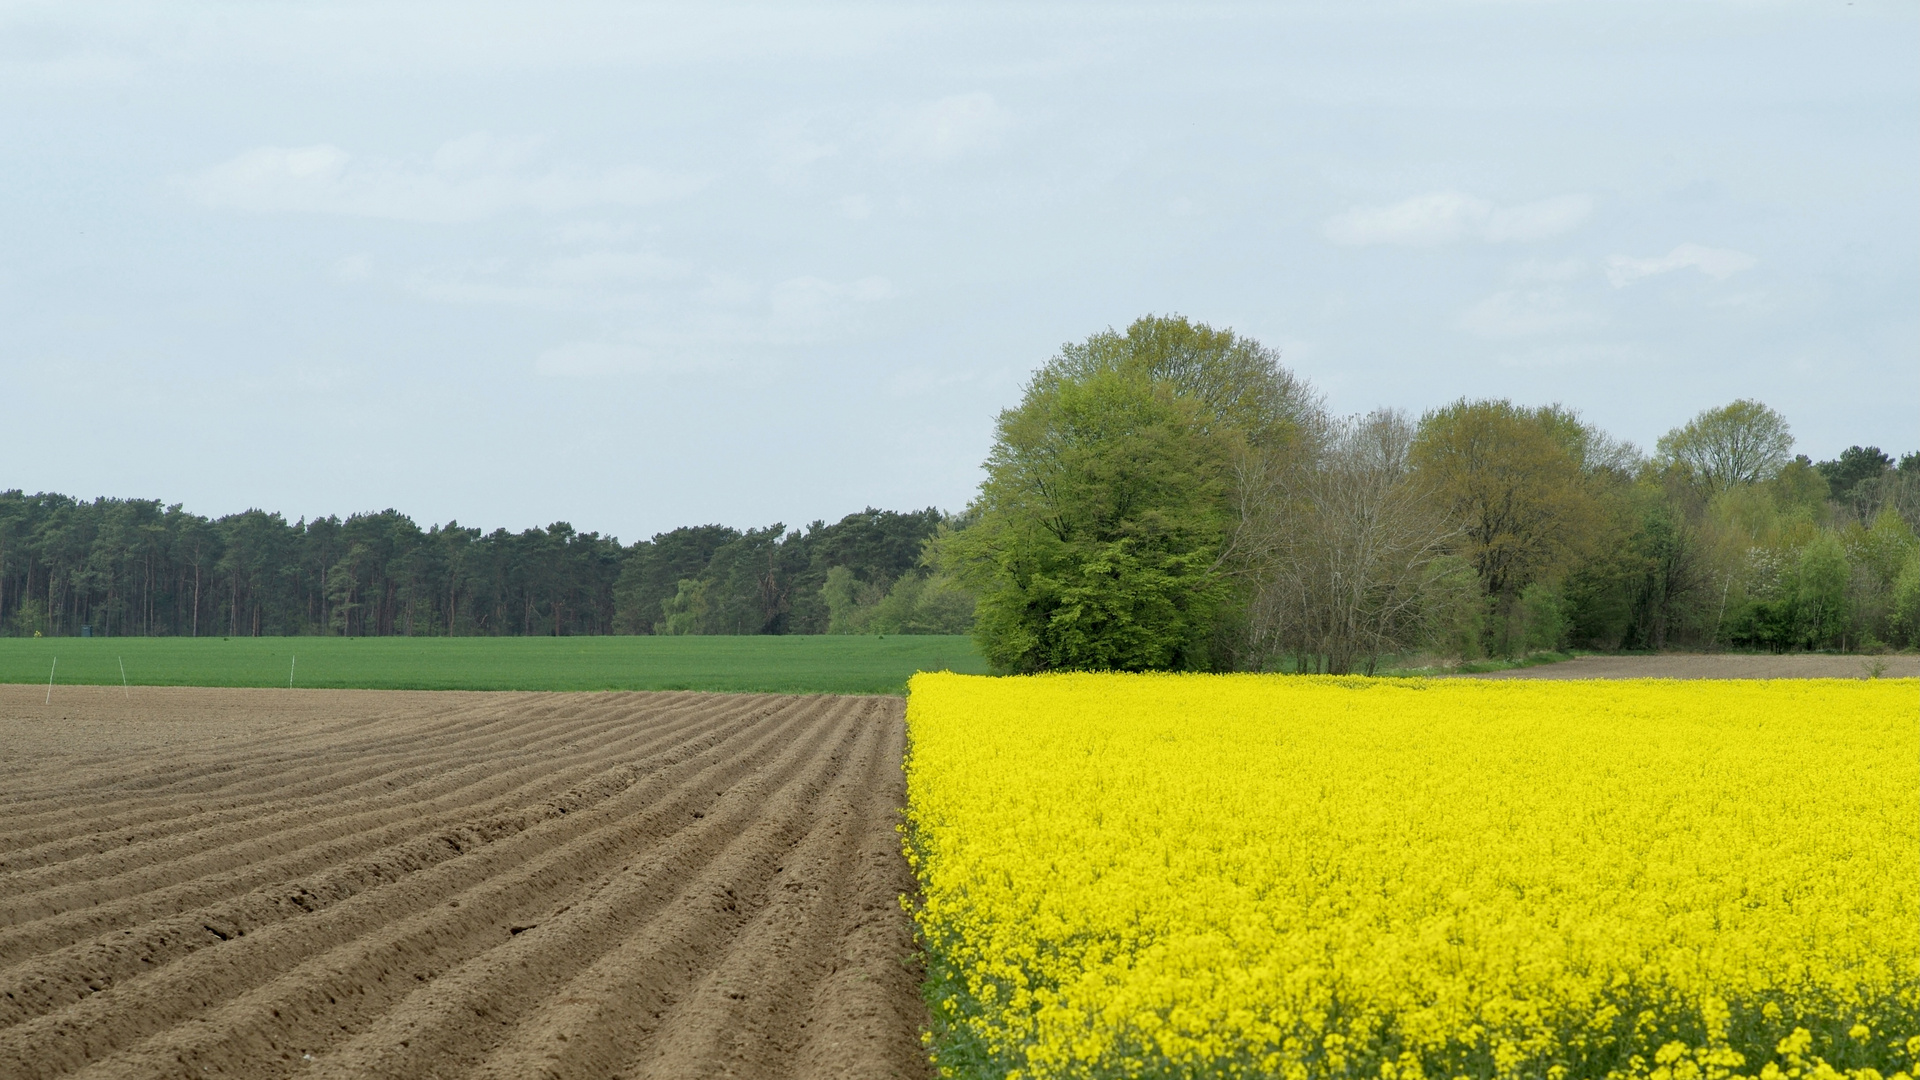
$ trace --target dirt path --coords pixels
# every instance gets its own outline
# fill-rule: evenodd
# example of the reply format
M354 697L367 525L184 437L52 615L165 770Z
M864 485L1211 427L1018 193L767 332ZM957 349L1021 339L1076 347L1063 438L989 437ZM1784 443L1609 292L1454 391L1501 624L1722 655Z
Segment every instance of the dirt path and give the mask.
M1920 656L1909 655L1876 657L1816 655L1749 655L1715 654L1685 655L1672 654L1649 656L1586 656L1551 664L1461 677L1492 679L1609 679L1644 678L1703 679L1868 678L1877 662L1881 667L1879 677L1920 677Z
M927 1077L910 927L896 900L911 884L894 829L904 797L899 699L658 693L513 694L81 688L0 687L0 1077L51 1077Z

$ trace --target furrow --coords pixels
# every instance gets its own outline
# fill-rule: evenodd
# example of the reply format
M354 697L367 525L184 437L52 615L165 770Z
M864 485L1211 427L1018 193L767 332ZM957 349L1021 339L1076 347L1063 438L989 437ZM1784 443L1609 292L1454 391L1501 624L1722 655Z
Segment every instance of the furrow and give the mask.
M0 972L0 1029L85 998L119 982L147 973L190 953L259 930L272 923L309 914L354 895L492 843L537 824L615 796L651 772L725 742L720 732L707 733L654 759L616 766L537 804L519 800L510 809L441 826L395 829L395 843L360 859L331 867L305 880L279 882L225 902L163 918L58 951Z
M384 740L397 743L408 733L436 736L444 733L439 729L469 715L478 715L483 724L510 724L511 712L495 712L512 702L476 700L456 708L430 711L385 710L345 724L323 725L316 730L287 730L283 727L219 748L219 755L209 761L205 746L150 750L140 756L138 768L124 768L124 754L85 760L68 760L63 771L121 791L126 799L172 797L181 794L206 792L206 783L218 781L236 771L240 759L263 744L271 744L272 754L254 760L265 761L309 747L332 748L347 742L346 733L370 726L392 724L398 729ZM50 784L31 793L15 790L5 803L15 818L35 811L32 802L47 802L55 812L75 810L70 789L58 784ZM117 767L90 776L89 766L110 764ZM534 696L517 694L502 697L524 698Z
M617 966L641 962L666 974L697 961L704 935L723 933L742 919L739 884L755 878L757 866L775 859L803 835L804 808L837 769L857 731L836 708L759 776L744 782L705 819L634 862L598 892L544 919L519 939L508 941L385 1014L366 1033L330 1053L315 1053L316 1076L429 1078L459 1075L476 1065L487 1050L511 1035L518 1019L599 957ZM625 946L638 936L652 943L641 955Z
M569 756L586 757L633 735L634 717L616 716L597 722L589 734L570 729L534 745L439 755L422 764L417 754L409 758L390 757L347 773L336 786L328 763L308 761L307 770L314 778L287 780L284 799L263 798L256 806L216 809L189 820L177 820L171 829L149 828L147 840L131 829L66 842L73 847L105 848L57 860L40 852L53 848L52 844L0 859L0 869L13 871L0 881L0 897L21 896L70 882L92 881L111 895L120 890L110 880L115 874L138 873L132 890L147 890L171 883L158 875L172 874L174 881L197 873L173 851L198 849L204 855L233 847L236 858L246 855L235 847L243 840L259 843L276 836L275 849L285 852L299 843L298 833L337 835L342 831L331 819L340 804L354 804L370 791L379 797L374 805L402 806L438 798L443 791L458 789L464 779L477 771L484 778L500 757L519 761L561 745ZM274 832L274 825L294 822L285 836ZM680 717L674 731L700 720ZM45 865L28 869L20 864L42 858ZM445 768L449 761L467 762L450 773ZM0 907L0 921L7 921L12 909ZM274 807L262 815L261 805ZM361 756L348 749L350 759Z
M454 734L401 719L403 730L369 743L328 742L302 753L276 740L272 754L260 755L252 745L225 751L230 756L215 763L197 764L194 770L235 777L225 785L189 784L166 772L138 783L90 778L95 801L75 807L71 788L59 795L62 804L53 811L65 828L42 827L19 805L10 817L5 847L11 849L23 838L32 837L33 844L77 833L96 833L127 821L147 823L194 814L211 801L217 809L238 808L326 789L324 782L309 781L305 787L287 787L279 770L309 768L317 761L363 760L375 757L445 760L459 757L480 746L500 743L502 733L527 737L532 717L494 719ZM98 791L137 787L141 789L120 800L99 800ZM340 778L349 782L355 775L377 775L377 765ZM189 793L202 796L189 804L182 801ZM556 732L545 740L551 742L564 737ZM7 856L0 856L0 866L8 866Z
M836 1080L852 1076L928 1080L934 1072L918 1035L931 1023L920 991L925 975L902 900L918 888L903 853L898 828L904 818L907 796L903 764L906 736L902 702L889 701L882 752L875 756L863 796L864 812L856 860L843 879L850 886L838 909L840 922L830 973L811 987L804 1042L795 1057L771 1074L806 1080Z
M586 763L548 776L541 773L539 764L531 765L532 778L516 788L473 803L428 803L411 817L401 814L395 822L369 832L351 833L315 847L151 891L139 891L93 905L48 916L0 932L0 964L79 942L114 929L140 925L276 882L287 883L301 875L323 871L334 863L407 840L429 830L453 827L472 815L499 813L536 800L579 780L596 766ZM714 747L734 729L750 721L741 708L722 706L719 716L703 720L699 715L623 753L656 754L660 746L697 730L698 734L685 742L690 746ZM288 884L281 891L296 889L298 884Z
M245 1041L277 1038L275 1031L315 1020L329 1033L340 1034L334 1016L408 988L509 935L509 921L584 883L624 856L638 825L692 820L692 807L751 768L729 743L655 773L592 809L546 821L502 840L322 909L204 949L158 971L0 1033L0 1074L29 1078L58 1075L94 1061L96 1076L178 1075L197 1041L223 1045L222 1032ZM754 750L773 743L803 719L799 708L775 714L746 740ZM265 1063L250 1052L241 1056L237 1072L256 1076Z
M806 832L773 858L727 860L730 876L715 884L732 905L677 904L556 994L472 1075L479 1079L778 1074L800 1045L809 988L829 972L838 904L858 837L865 792L857 791L888 738L872 708L854 707L857 742L818 796L804 804L784 804L768 815L767 827Z

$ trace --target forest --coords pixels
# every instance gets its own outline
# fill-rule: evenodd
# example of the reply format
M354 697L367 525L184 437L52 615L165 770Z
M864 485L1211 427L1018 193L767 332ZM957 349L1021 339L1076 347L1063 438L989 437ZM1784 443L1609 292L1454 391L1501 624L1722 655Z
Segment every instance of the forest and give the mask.
M396 510L296 520L262 509L211 519L156 500L29 495L0 491L0 624L9 635L335 636L552 635L631 633L760 634L844 632L965 632L971 610L941 610L922 584L921 552L945 520L936 509L907 513L871 510L792 531L779 524L743 531L719 525L680 528L631 545L561 522L520 532L483 531L454 522L424 528Z
M1707 409L1661 436L1651 453L1613 437L1566 406L1464 398L1414 416L1390 409L1340 416L1260 342L1175 316L1149 317L1065 346L1033 375L1018 406L1003 411L967 525L936 544L937 562L978 597L975 639L997 670L1257 670L1373 673L1384 658L1424 653L1444 661L1565 649L1873 650L1920 645L1920 458L1857 445L1824 462L1799 454L1785 416L1748 398Z
M1149 317L1066 346L1034 374L1019 405L1002 412L978 497L962 512L869 510L801 529L686 526L630 544L562 522L518 532L418 523L397 510L295 519L260 508L212 519L157 500L0 492L0 633L17 636L557 636L611 634L972 633L997 669L1372 670L1383 657L1423 650L1454 659L1564 648L1872 649L1920 645L1920 460L1858 445L1827 461L1796 454L1786 418L1760 402L1739 399L1674 427L1650 453L1609 436L1566 406L1463 399L1413 417L1390 410L1340 417L1259 342L1175 316Z

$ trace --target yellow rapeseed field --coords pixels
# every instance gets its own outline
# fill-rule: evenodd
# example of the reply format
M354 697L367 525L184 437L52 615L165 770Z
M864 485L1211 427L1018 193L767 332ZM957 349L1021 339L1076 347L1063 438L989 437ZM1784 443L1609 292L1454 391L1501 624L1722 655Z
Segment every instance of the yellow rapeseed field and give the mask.
M1912 1077L1920 1054L1920 685L1913 680L1693 682L1427 681L1324 677L1063 675L1000 679L926 673L911 682L908 849L924 889L914 908L929 953L934 1055L945 1075L964 1077L1633 1077Z

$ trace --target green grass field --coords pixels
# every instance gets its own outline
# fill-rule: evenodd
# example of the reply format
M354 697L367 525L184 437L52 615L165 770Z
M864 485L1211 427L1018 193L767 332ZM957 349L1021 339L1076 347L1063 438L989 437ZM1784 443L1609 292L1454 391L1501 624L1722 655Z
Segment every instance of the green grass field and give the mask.
M395 638L0 638L0 682L45 684L52 671L54 684L114 685L121 682L121 664L129 684L252 687L287 686L323 688L510 690L645 690L684 689L738 692L900 693L914 671L943 669L979 674L989 670L967 636L795 636L735 637Z

